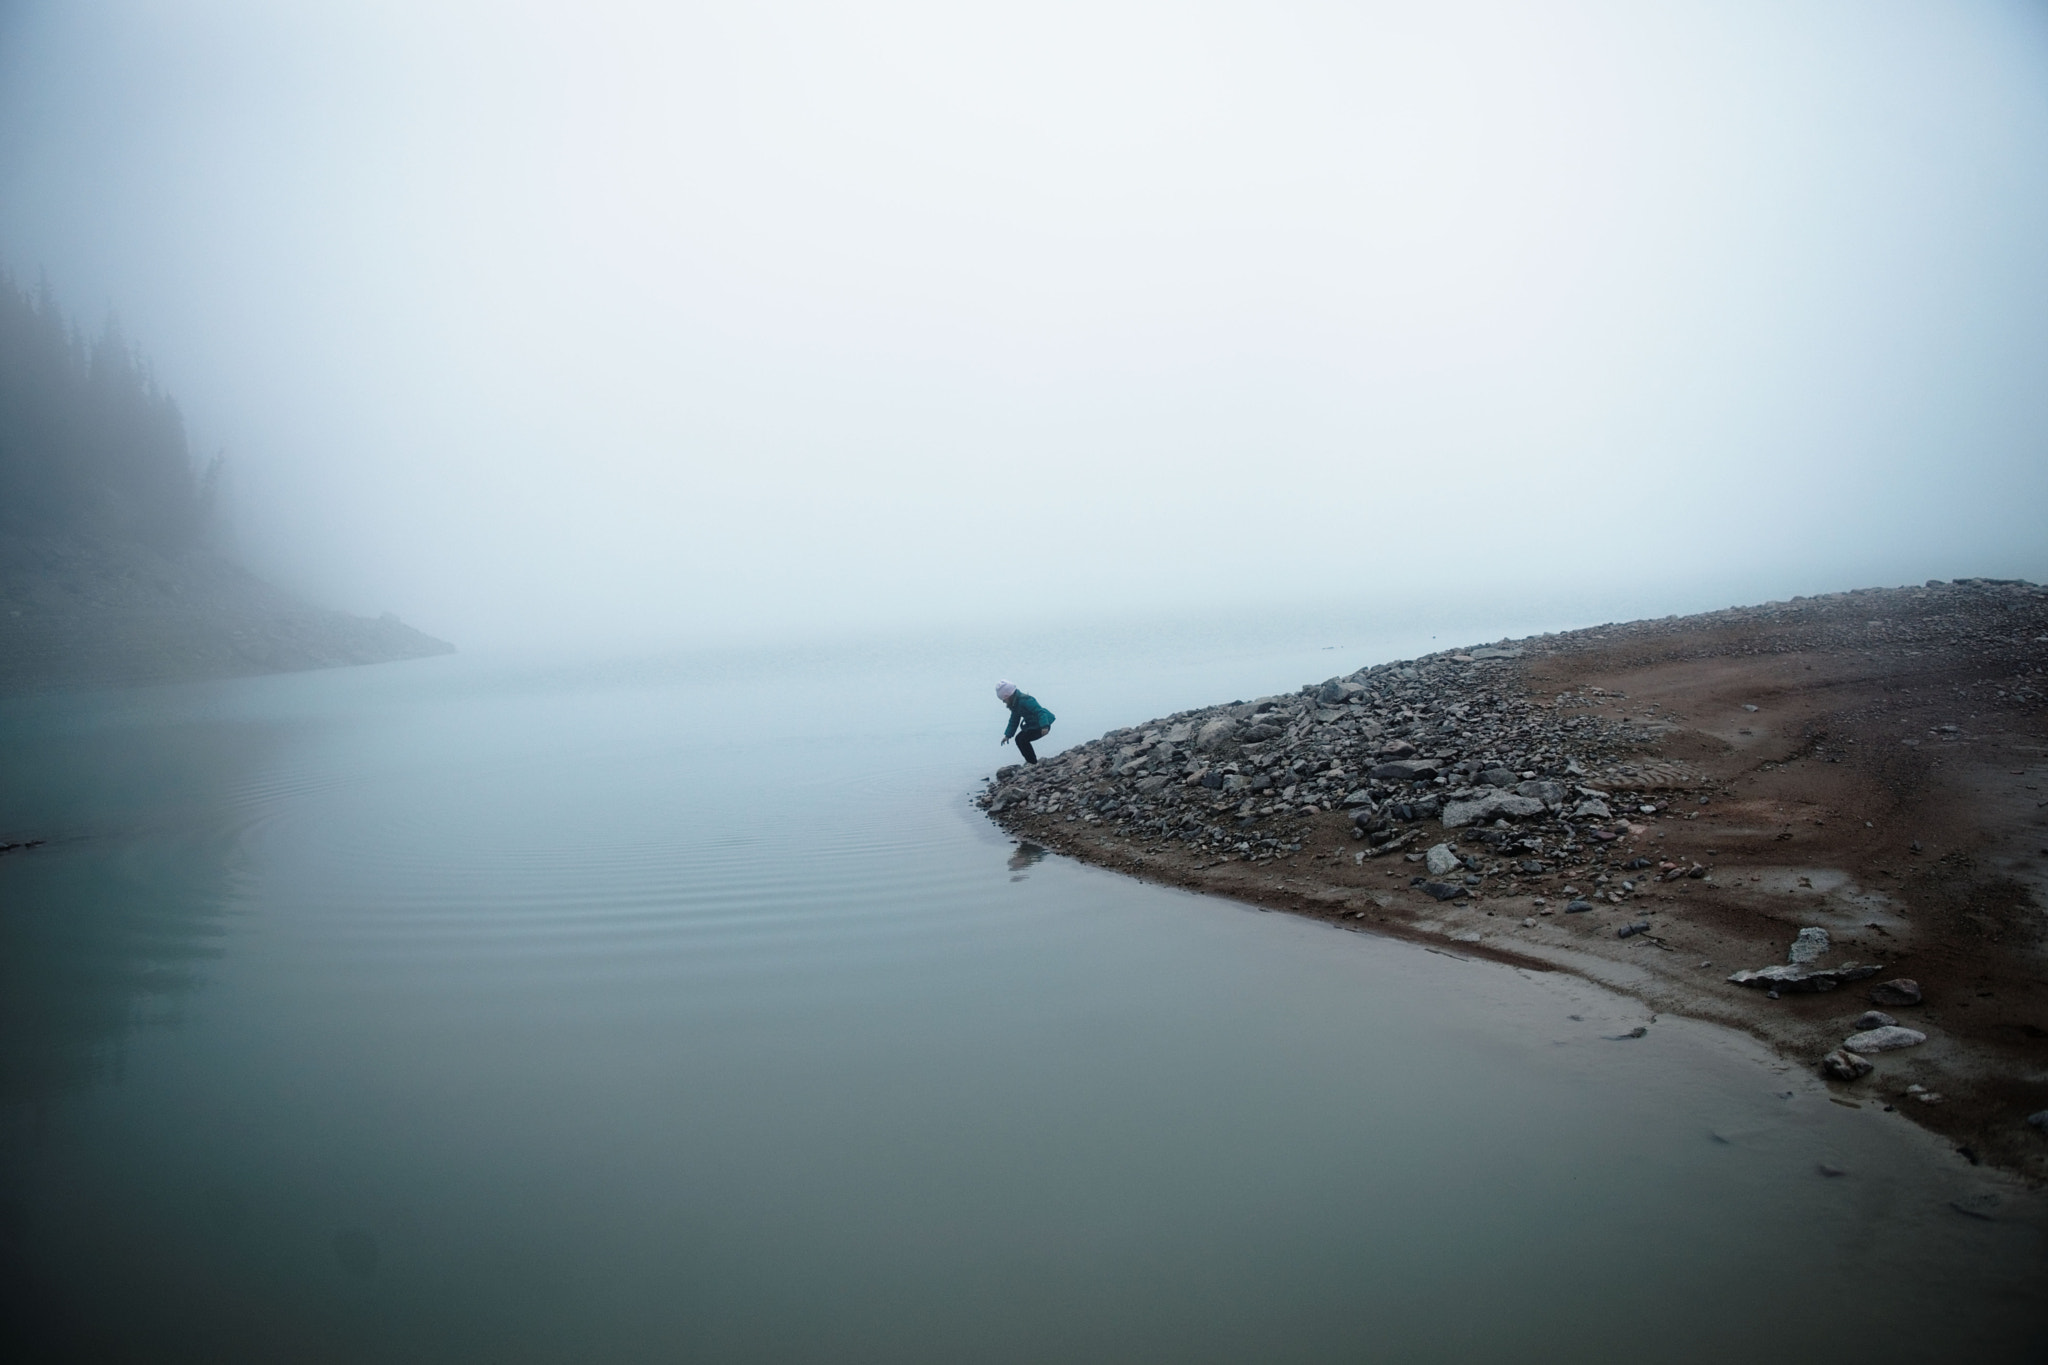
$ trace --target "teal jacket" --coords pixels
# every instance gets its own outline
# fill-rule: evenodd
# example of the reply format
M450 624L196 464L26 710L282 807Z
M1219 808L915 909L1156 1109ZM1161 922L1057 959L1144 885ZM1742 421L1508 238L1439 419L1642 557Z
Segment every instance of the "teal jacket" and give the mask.
M1020 727L1048 729L1056 717L1029 695L1019 690L1006 701L1011 715L1003 738L1008 739L1014 735Z

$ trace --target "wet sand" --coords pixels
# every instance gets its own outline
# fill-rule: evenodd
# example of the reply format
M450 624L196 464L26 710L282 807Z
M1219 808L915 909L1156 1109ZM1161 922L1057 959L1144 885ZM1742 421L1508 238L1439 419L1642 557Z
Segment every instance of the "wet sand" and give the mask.
M1527 772L1606 793L1613 819L1570 821L1567 813L1448 829L1427 817L1368 843L1342 799L1387 752L1418 751L1365 722L1375 754L1317 746L1330 776L1287 786L1292 800L1202 786L1221 765L1246 772L1303 751L1348 722L1311 684L1295 728L1262 744L1170 747L1169 788L1132 794L1129 755L1152 731L1121 731L1030 769L1004 769L983 799L1010 833L1069 856L1152 879L1472 955L1578 974L1667 1011L1738 1027L1811 1069L1874 1007L1928 1036L1924 1045L1871 1054L1872 1074L1829 1084L1841 1104L1893 1106L1951 1141L1962 1158L2048 1181L2048 1133L2026 1121L2048 1107L2048 760L2048 592L2025 584L1967 581L1908 589L1867 590L1698 616L1606 626L1414 660L1444 698L1514 700ZM1800 928L1825 928L1832 942L1820 966L1874 965L1875 975L1827 992L1768 994L1727 980L1733 972L1782 964ZM1424 891L1423 850L1441 843L1465 856L1455 900ZM1922 1004L1874 1003L1872 988L1900 977L1919 983ZM1451 773L1447 743L1443 775L1413 790L1448 795L1474 772ZM1197 820L1268 837L1234 844L1200 836ZM1155 723L1165 733L1197 733L1211 710Z

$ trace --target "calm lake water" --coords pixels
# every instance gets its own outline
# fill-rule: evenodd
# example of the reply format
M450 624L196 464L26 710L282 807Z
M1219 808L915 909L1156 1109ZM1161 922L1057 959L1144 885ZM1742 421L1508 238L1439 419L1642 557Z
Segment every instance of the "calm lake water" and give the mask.
M980 777L1009 756L990 683L1009 663L966 644L548 669L468 659L0 704L0 839L46 836L49 846L0 858L0 1127L6 1331L59 1359L221 1361L1435 1361L2040 1360L2048 1343L2048 1223L2039 1200L1971 1167L1896 1115L1832 1105L1817 1083L1725 1032L1666 1018L1572 980L1506 969L1147 885L1017 849L966 804ZM1022 683L1061 715L1051 746L1182 707L1284 689L1390 655L1303 637L1226 650L1190 636L1055 641Z

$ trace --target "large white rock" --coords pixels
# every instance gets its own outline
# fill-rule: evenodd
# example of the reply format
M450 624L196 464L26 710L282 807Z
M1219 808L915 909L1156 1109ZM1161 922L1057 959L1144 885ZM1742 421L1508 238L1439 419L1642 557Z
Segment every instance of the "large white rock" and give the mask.
M1425 866L1431 876L1442 877L1462 868L1462 864L1457 855L1445 844L1440 843L1430 848L1425 855Z
M1864 1054L1894 1050L1916 1046L1927 1041L1927 1035L1919 1031L1901 1026L1887 1026L1856 1033L1847 1038L1842 1045L1843 1049L1852 1053Z

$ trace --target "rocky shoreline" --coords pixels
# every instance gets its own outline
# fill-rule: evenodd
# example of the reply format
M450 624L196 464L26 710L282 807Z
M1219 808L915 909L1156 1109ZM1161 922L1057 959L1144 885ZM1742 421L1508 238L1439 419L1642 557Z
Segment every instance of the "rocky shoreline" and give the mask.
M372 619L309 606L218 555L196 550L166 555L142 544L78 535L27 537L0 535L0 695L70 688L138 685L397 661L453 652L455 646L420 632L390 615Z
M1664 1010L1739 1026L1828 1077L1840 1103L1898 1111L1949 1137L1964 1158L2048 1179L2048 783L2048 589L2022 582L1971 579L1867 590L1508 641L1367 667L1289 693L1184 712L1126 728L992 778L979 803L1018 839L1117 870L1525 966L1574 971Z

